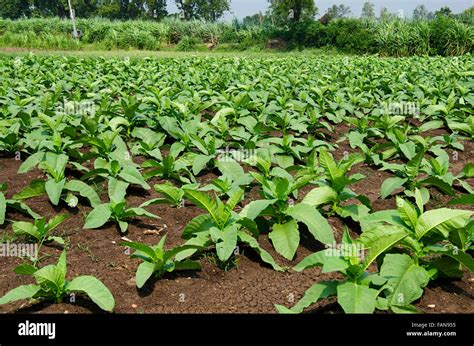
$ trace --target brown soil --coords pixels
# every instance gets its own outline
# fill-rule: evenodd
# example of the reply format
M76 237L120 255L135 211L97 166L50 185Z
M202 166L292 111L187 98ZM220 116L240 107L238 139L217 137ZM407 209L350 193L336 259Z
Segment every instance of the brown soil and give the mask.
M28 204L39 214L50 217L60 213L70 213L71 217L54 232L64 237L68 245L68 279L80 275L94 275L104 282L112 292L116 300L116 313L230 313L234 312L255 313L275 313L274 304L294 305L311 285L318 281L338 278L335 274L321 274L318 267L299 273L290 272L280 273L263 264L251 249L241 248L241 253L236 259L236 266L226 271L217 267L211 256L200 256L202 270L197 272L182 272L168 275L161 279L150 282L140 291L135 286L134 278L138 260L131 260L120 245L122 236L115 225L109 224L98 230L83 230L84 218L91 208L80 204L78 209L51 206L46 196L29 199ZM156 244L164 233L168 233L168 247L182 244L181 233L184 226L203 211L191 205L179 209L166 206L153 206L148 209L162 219L133 222L129 227L128 239ZM437 281L426 288L424 296L416 305L422 311L436 313L473 313L474 279L467 271L462 280ZM101 313L97 307L85 299L77 299L75 303L66 302L59 304L19 302L0 307L0 313L24 312L33 313ZM360 164L353 168L353 173L361 172L368 178L353 186L353 190L370 198L376 211L395 207L393 198L382 201L378 197L381 184L391 174L379 171L364 164ZM0 158L1 181L9 183L7 198L18 192L28 185L31 180L41 177L41 172L35 171L18 176L17 171L21 162L11 158ZM31 278L14 274L12 269L22 261L13 257L0 257L0 295L19 285L32 283ZM303 233L302 243L293 262L286 261L274 251L267 237L262 235L258 241L282 266L293 266L309 254L322 248ZM148 199L158 197L156 192L131 189L128 198L129 205L137 206ZM310 312L341 313L340 309L332 298L311 306ZM465 148L452 170L457 170L472 159L473 144L466 141ZM44 260L42 264L50 263L61 253L61 247L50 246L43 249L46 253L54 255ZM432 191L435 196L428 207L438 207L445 204L450 198ZM336 233L336 237L340 239L344 223L337 217L328 219ZM0 229L0 241L7 242L12 236L11 223ZM344 141L335 153L336 158L344 151L353 151ZM16 220L27 219L23 215L10 212L6 218ZM199 179L210 181L214 176L208 174ZM353 227L350 231L354 234L360 231ZM253 190L250 198L258 197Z

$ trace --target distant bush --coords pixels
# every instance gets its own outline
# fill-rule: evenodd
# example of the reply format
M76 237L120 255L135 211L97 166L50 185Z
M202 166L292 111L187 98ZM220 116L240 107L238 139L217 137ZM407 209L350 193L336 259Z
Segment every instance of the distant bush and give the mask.
M269 22L253 25L243 24L236 21L232 23L209 23L201 21L184 21L174 18L167 18L161 21L146 21L142 20L124 21L114 21L100 18L78 19L77 25L83 35L79 42L72 39L71 34L72 28L69 20L56 18L36 18L16 20L0 20L0 45L33 48L60 49L83 49L90 46L95 49L138 49L157 50L164 45L176 45L176 49L184 51L198 49L202 43L218 42L224 45L223 49L244 50L261 50L273 46L268 44L269 40L280 40L285 42L278 49L335 48L339 51L358 54L372 54L377 53L384 56L439 55L460 55L473 52L474 30L468 15L457 19L446 16L439 16L430 21L414 21L395 19L384 20L336 19L324 24L318 21L305 21L283 27L274 26Z
M179 51L191 51L195 50L196 46L198 42L197 41L194 37L189 36L185 35L187 36L182 37L178 44L177 43L176 50Z

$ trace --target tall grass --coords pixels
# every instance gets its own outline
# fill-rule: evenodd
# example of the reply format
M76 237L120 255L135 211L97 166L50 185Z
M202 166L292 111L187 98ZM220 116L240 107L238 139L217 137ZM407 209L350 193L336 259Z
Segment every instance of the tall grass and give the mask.
M158 50L168 45L176 45L181 50L188 50L197 48L204 43L214 42L225 43L231 49L238 50L264 48L267 41L272 38L284 38L290 48L310 48L334 47L342 51L357 53L378 53L385 56L403 57L413 55L462 55L473 51L473 26L467 23L444 17L433 21L411 21L398 19L385 21L348 19L335 20L328 25L323 25L316 20L287 28L276 27L270 24L248 26L238 23L211 23L200 21L183 21L173 18L168 18L159 22L139 20L127 21L114 21L99 18L85 19L78 19L77 25L83 36L79 42L71 38L72 26L70 20L57 18L36 18L16 20L0 20L0 46L51 49L74 50L87 48L100 49L135 49Z
M400 57L415 55L447 55L449 56L462 55L473 51L474 34L473 27L456 20L447 18L440 18L433 21L410 21L398 19L389 21L384 21L374 24L374 33L378 51L382 55Z

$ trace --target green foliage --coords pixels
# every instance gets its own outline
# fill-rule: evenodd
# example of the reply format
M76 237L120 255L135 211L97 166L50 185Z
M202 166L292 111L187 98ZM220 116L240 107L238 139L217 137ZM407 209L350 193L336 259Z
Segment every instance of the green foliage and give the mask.
M127 208L127 204L125 198L127 189L130 184L111 178L109 181L108 188L109 202L97 205L86 217L84 228L87 229L96 229L101 227L111 220L119 224L121 233L126 233L128 228L128 220L138 217L160 218L159 217L147 211L143 206L131 208Z
M429 57L392 58L335 56L252 59L231 57L194 57L190 59L139 59L62 57L20 54L0 56L0 164L18 161L21 180L13 180L16 194L0 185L0 222L12 221L14 208L38 219L34 222L13 222L15 235L31 237L38 243L56 240L51 232L61 215L47 222L19 201L47 193L51 206L63 201L88 212L84 227L96 229L113 220L124 233L133 218L157 218L144 208L161 203L160 211L196 216L181 231L186 244L164 261L164 242L149 248L138 242L133 247L147 254L136 281L142 286L153 274L161 275L187 261L192 255L213 256L224 268L238 261L239 255L251 249L276 270L284 270L263 247L268 238L279 255L292 262L302 242L327 248L309 256L293 268L299 271L311 266L322 266L322 272L338 272L337 281L317 283L292 310L298 313L319 299L335 295L344 312L372 312L376 309L411 313L426 283L439 277L460 278L466 269L472 271L472 211L436 207L448 194L456 198L451 203L472 206L473 164L464 162L473 132L473 111L471 59L469 55L456 58ZM397 198L397 209L371 213L371 203L379 203L372 183L381 177L384 169L395 174L381 186L385 197L403 190L407 199ZM335 249L334 221L362 230L362 236L352 241L347 232ZM33 273L41 259L35 258L32 265L23 265L15 271ZM415 112L399 106L408 103L417 105ZM334 20L328 26L346 25L347 21ZM145 202L137 207L128 206L138 198ZM429 204L429 188L438 188ZM143 199L151 189L154 184L153 198ZM18 292L28 297L28 287ZM29 186L18 192L22 181ZM341 252L345 247L357 252Z
M139 266L136 273L136 284L138 288L142 288L143 286L153 275L158 278L162 276L167 272L171 272L181 270L198 270L201 268L199 263L186 259L177 260L173 258L181 252L191 249L199 249L198 246L187 245L174 248L170 250L165 250L166 236L165 234L157 245L151 246L142 243L132 242L125 242L121 245L137 250L131 255L131 258L138 258L143 261Z
M314 18L318 11L318 9L315 5L314 0L269 0L270 4L270 13L278 22L283 23L288 23L289 21L298 22L301 20L306 20Z
M14 199L7 199L4 193L8 188L7 184L0 183L0 225L2 225L6 222L7 209L14 209L20 212L28 215L35 219L41 218L37 213L36 213L26 204Z
M85 49L136 49L159 50L170 44L178 44L176 49L182 51L197 50L200 42L209 43L214 47L218 44L234 50L248 50L262 49L270 40L279 39L281 49L333 47L340 51L360 54L377 53L385 56L440 55L456 56L472 52L473 46L472 24L464 18L473 18L466 15L457 18L446 16L408 21L395 18L390 18L379 21L372 20L372 15L361 19L341 18L339 6L334 13L337 18L326 24L313 20L315 11L313 1L298 0L301 5L301 11L289 0L275 0L269 15L252 25L237 22L230 23L213 21L227 11L227 0L200 1L196 0L183 2L185 17L189 20L181 20L176 17L163 18L162 1L148 1L144 0L121 6L114 3L100 7L98 12L101 17L114 19L123 18L128 5L132 8L129 12L129 21L112 21L101 18L78 19L77 24L83 35L80 41L71 38L70 20L55 18L31 18L18 20L0 19L0 46L7 46L72 50ZM289 23L289 8L295 9L293 20ZM153 3L145 7L137 3ZM68 16L66 12L62 16Z
M108 288L99 280L92 276L79 276L70 281L66 280L66 252L63 252L56 265L48 265L39 269L23 266L20 273L31 276L36 280L36 284L27 285L23 285L13 289L0 298L0 305L20 300L33 298L34 299L44 299L53 301L59 303L66 297L71 294L85 294L98 306L103 310L111 312L114 308L115 304L114 298Z

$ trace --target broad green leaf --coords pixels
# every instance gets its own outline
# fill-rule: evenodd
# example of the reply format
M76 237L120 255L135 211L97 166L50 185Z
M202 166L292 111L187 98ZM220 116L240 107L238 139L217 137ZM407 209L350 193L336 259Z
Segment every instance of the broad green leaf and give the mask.
M60 198L66 182L65 178L58 182L57 182L52 179L49 179L45 184L45 189L52 204L56 206L58 205Z
M316 208L303 203L300 203L293 207L288 208L287 214L291 216L296 220L305 224L310 232L315 238L317 240L324 244L331 244L335 242L334 235L331 227L328 222L319 212Z
M289 260L292 260L295 254L299 244L300 236L297 223L294 219L288 222L283 224L274 224L273 229L269 234L269 238L270 238L277 252L285 258Z
M472 272L474 272L474 260L470 254L465 252L464 252L460 249L455 248L451 249L448 248L443 246L443 247L439 246L441 247L430 247L430 250L433 252L441 253L455 260L466 267L467 268Z
M218 257L222 262L226 262L230 257L234 251L237 245L237 234L239 226L236 224L226 227L222 232L221 241L216 244L216 250Z
M59 266L55 265L49 265L42 268L35 272L33 275L39 285L46 285L54 290L54 292L62 292L65 282L64 274L62 270Z
M421 163L425 154L425 150L421 150L423 151L418 152L415 157L410 160L406 165L406 168L405 168L407 175L413 179L417 176L421 165Z
M135 208L130 208L125 211L124 216L128 218L129 217L137 217L142 216L150 218L158 219L159 217L149 212L146 209L139 207Z
M397 210L382 210L384 211L379 211L365 216L360 219L360 223L362 231L364 232L374 227L374 225L381 224L389 224L391 225L405 227L405 225L399 214Z
M468 205L474 205L474 194L466 194L464 195L463 195L450 201L448 204L457 205L455 204Z
M153 274L155 270L155 266L153 263L147 262L142 262L138 267L136 273L136 286L141 289L144 285L150 278Z
M78 180L72 180L67 182L64 186L66 190L74 192L79 193L79 195L85 198L87 198L90 203L90 205L94 208L100 204L101 204L101 201L98 195L94 189L90 186L83 182Z
M90 299L102 309L109 312L113 311L115 304L114 298L112 294L109 290L101 281L96 278L92 276L79 276L71 281L67 286L67 292L79 292L84 293L90 297Z
M200 263L195 261L187 260L181 262L175 263L175 270L200 270L202 269Z
M420 239L433 229L436 229L444 234L454 229L465 227L469 220L469 219L474 212L473 211L453 209L442 208L439 209L428 211L421 215L419 218L415 229L418 239Z
M228 209L229 210L233 210L237 205L243 199L244 195L244 190L241 189L237 189L235 192L230 195L228 200L226 204L226 206Z
M156 259L156 255L155 252L152 247L146 245L141 243L133 242L125 242L121 243L122 246L126 246L139 251L147 255L150 259L150 260L154 260Z
M408 180L408 179L396 177L392 177L394 178L389 178L385 180L382 184L380 194L383 200L386 198L396 190L402 187Z
M387 254L384 259L380 272L380 276L387 278L387 285L392 289L388 291L387 297L391 306L405 306L409 305L414 301L420 298L423 293L423 289L428 283L430 278L425 269L415 264L412 258L405 254Z
M438 188L442 193L452 196L456 195L454 190L449 184L442 180L436 177L429 177L425 179L424 179L418 182L422 185L434 186Z
M42 195L46 193L45 185L45 181L41 180L33 180L28 187L27 187L18 193L13 196L13 199L16 200L26 199Z
M245 174L245 173L242 167L234 160L228 158L224 161L217 161L216 166L222 174L221 179L229 178L229 179L233 181L238 179L240 177Z
M216 201L203 192L189 189L184 189L186 198L194 204L199 207L207 211L212 217L216 223L219 223L220 221L217 210L218 209Z
M27 264L22 264L14 268L14 272L19 275L31 275L38 270L37 268L31 265Z
M214 158L212 156L204 155L196 155L193 159L192 171L194 175L197 175L205 168L209 161L210 161Z
M43 159L46 153L42 152L37 152L26 159L21 165L18 171L19 175L20 174L26 173L38 165Z
M275 199L272 199L268 200L259 200L253 201L248 204L244 207L240 213L240 216L243 217L253 220L260 215L260 213L266 209L269 206L273 204L278 200Z
M366 270L374 260L379 256L395 245L404 238L408 235L407 231L400 227L388 225L386 226L380 226L364 231L360 237L359 240L364 246L368 251L366 256L364 260L364 266Z
M347 281L337 286L337 300L340 305L343 309L345 313L373 313L375 309L376 301L379 292L376 290L364 285L360 285L353 282Z
M108 192L110 200L115 203L120 203L124 201L126 195L126 191L129 185L128 183L115 179L111 178L109 181L108 186Z
M145 180L138 170L138 169L130 165L126 165L128 166L123 167L122 171L119 173L119 177L129 183L139 185L143 188L147 190L151 188L148 183L147 184Z
M397 205L397 209L401 219L408 225L410 229L415 229L417 222L418 218L418 214L414 206L409 202L397 196L396 201Z
M349 265L347 261L342 257L342 253L337 249L332 248L330 249L322 250L307 256L299 263L292 269L299 272L312 267L321 265L323 266L322 271L324 273L339 271L343 271L348 268Z
M430 265L436 268L441 275L444 275L450 278L457 278L461 280L464 275L464 271L463 273L462 267L458 261L452 258L444 256L445 257L438 258L430 262Z
M323 167L326 171L332 181L336 179L341 176L341 174L334 159L331 154L330 154L325 150L327 149L321 149L319 159L321 167Z
M3 193L0 193L0 225L3 225L4 221L5 223L6 207L6 201L5 197Z
M187 242L183 245L192 245L197 247L194 249L189 249L181 252L176 255L175 258L176 261L180 261L187 258L191 256L195 253L197 252L197 248L202 248L204 249L211 245L212 243L209 238L209 232L200 232L202 233L197 233L197 236L186 241Z
M16 235L28 235L32 237L33 237L39 241L41 239L41 235L36 226L30 223L21 221L19 222L14 222L12 226L13 230Z
M463 172L465 177L468 178L473 178L474 176L474 163L469 163L464 167Z
M322 205L328 203L337 201L338 195L336 191L330 187L326 186L316 188L310 191L304 198L301 203L303 203L312 206L317 206Z
M84 228L87 229L93 229L102 227L103 225L107 223L112 213L109 203L98 205L98 206L91 211L86 218Z
M32 298L41 290L41 287L37 285L31 284L33 285L23 285L15 288L6 293L3 297L0 298L0 305L2 305L19 300L25 299Z
M324 282L317 283L310 287L305 293L303 297L296 305L289 309L283 306L279 305L275 305L278 312L283 313L301 313L306 308L320 300L331 296L335 295L337 291L337 281L322 281Z
M19 201L13 200L8 200L6 201L8 206L30 216L35 219L40 219L41 217L40 215L35 212L27 205L26 204Z
M258 253L263 262L270 264L273 268L274 270L281 271L284 269L276 263L270 254L266 251L258 244L257 240L250 235L242 231L238 231L238 237L240 241L247 244Z
M49 221L47 227L48 231L51 231L57 227L63 222L70 217L69 216L68 214L60 214L58 215L57 215Z
M214 226L214 224L210 216L210 215L203 214L198 216L194 218L187 224L183 230L183 238L187 239L191 237L192 235L196 233L208 231L210 228Z

